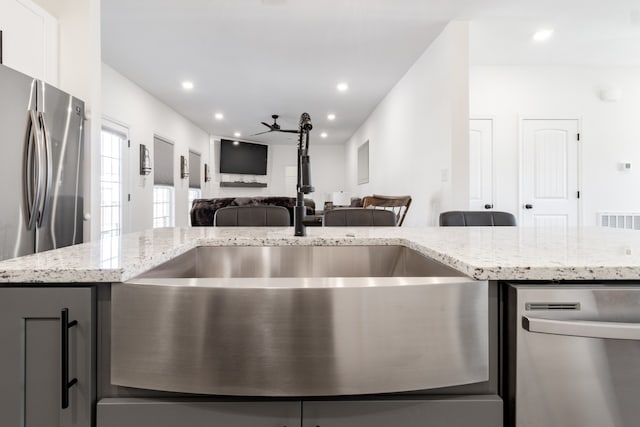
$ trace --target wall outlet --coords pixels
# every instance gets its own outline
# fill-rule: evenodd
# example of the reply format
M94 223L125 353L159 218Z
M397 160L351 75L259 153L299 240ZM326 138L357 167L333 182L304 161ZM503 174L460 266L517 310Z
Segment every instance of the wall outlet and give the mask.
M442 169L441 172L441 181L444 182L448 182L449 178L449 170L447 169Z

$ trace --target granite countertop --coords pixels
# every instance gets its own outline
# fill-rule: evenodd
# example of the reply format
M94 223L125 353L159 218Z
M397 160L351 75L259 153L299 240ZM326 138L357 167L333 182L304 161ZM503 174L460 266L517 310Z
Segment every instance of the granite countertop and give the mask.
M191 228L168 228L143 231L0 262L0 282L27 283L105 283L125 281L197 246L358 245L402 245L410 247L471 277L482 280L619 280L640 279L640 231L593 227L589 228L557 228L541 229L518 227L451 227L399 228L377 227L370 228L308 227L306 237L293 237L293 228L235 228L195 227Z

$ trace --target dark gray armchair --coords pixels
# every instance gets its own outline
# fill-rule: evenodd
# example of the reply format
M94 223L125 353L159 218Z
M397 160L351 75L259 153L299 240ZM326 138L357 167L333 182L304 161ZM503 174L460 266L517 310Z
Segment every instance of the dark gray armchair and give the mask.
M493 211L448 211L440 214L439 219L439 226L516 226L516 220L513 214L507 212Z
M289 211L285 207L275 206L236 206L234 207L226 207L218 209L215 213L214 220L214 226L291 226Z
M323 226L396 226L396 214L392 211L375 209L361 208L339 208L325 212Z

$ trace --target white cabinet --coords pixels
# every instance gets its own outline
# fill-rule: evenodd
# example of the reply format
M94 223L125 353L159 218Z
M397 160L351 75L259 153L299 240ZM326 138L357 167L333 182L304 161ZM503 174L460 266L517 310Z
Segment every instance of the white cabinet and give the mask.
M0 28L3 32L3 63L8 66L25 74L45 81L53 85L58 85L58 22L56 18L31 0L0 0Z

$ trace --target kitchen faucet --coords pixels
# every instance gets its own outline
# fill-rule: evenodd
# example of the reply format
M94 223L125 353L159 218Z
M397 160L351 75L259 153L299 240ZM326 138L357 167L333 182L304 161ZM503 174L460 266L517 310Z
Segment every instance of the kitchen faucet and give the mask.
M297 164L297 191L296 204L294 208L294 222L295 236L306 236L306 227L303 223L305 216L304 194L308 194L314 192L314 188L311 184L309 150L309 133L313 128L310 115L306 112L301 115L299 125L298 155Z

